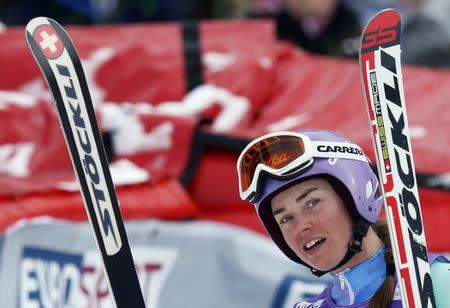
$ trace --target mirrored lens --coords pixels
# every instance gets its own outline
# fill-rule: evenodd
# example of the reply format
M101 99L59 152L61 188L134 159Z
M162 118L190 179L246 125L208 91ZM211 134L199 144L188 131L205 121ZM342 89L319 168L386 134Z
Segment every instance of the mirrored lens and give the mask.
M303 140L299 137L287 135L281 135L279 136L272 136L256 142L244 153L240 163L241 191L246 191L251 184L257 165L262 164L276 170L284 167L305 153Z

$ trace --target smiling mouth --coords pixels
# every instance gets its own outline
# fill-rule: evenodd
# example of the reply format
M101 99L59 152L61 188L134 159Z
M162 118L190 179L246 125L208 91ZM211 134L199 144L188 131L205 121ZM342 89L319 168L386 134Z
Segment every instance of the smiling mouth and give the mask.
M317 238L319 239L314 239L310 241L304 245L304 250L309 251L314 248L316 247L325 241L325 238Z

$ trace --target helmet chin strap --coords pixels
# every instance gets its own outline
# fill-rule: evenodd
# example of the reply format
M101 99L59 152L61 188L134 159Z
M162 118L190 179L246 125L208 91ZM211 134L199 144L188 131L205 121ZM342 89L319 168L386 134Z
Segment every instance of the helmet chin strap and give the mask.
M345 264L357 253L362 251L362 243L363 239L366 235L369 227L371 223L361 216L359 214L354 227L352 239L349 243L348 249L346 254L338 264L334 267L326 271L321 271L316 269L309 266L312 273L317 276L320 277L327 273L339 268Z

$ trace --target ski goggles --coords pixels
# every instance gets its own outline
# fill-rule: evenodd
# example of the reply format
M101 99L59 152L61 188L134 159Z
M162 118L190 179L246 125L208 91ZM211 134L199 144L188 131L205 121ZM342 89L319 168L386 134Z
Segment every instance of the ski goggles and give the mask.
M282 179L291 177L301 172L305 172L313 163L315 157L335 159L341 158L359 160L368 163L370 162L358 145L347 142L311 141L309 137L301 133L289 132L278 132L268 134L257 138L247 145L240 155L237 162L240 196L242 200L254 201L257 196L259 183L264 173L272 177Z

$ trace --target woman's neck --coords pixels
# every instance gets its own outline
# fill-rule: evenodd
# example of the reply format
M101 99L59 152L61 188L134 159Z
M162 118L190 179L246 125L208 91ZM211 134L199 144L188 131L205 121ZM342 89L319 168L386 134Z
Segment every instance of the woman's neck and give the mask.
M332 274L336 274L352 268L365 261L373 257L380 248L383 243L371 227L369 227L367 234L363 240L362 247L362 251L357 253L346 263L342 266L332 272Z
M335 275L330 290L330 296L332 301L339 306L343 306L363 303L373 296L386 278L386 265L384 257L385 248L383 245L372 257L355 266Z

